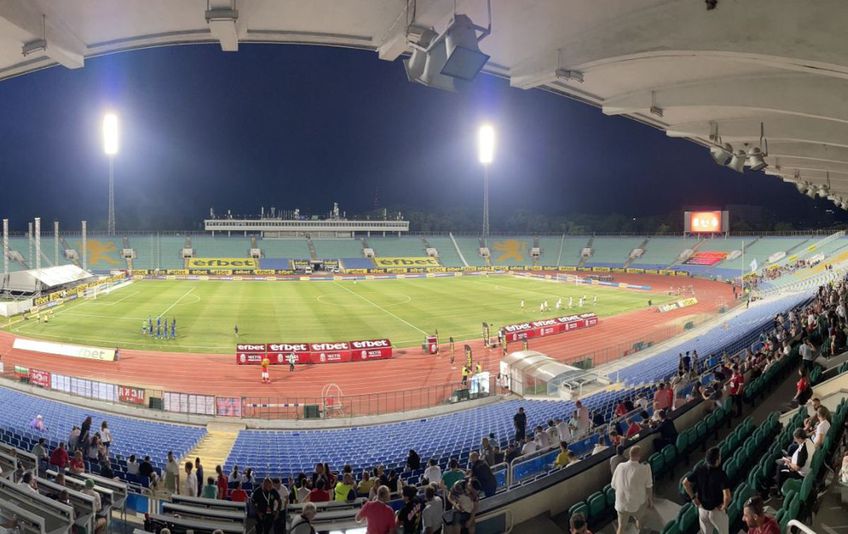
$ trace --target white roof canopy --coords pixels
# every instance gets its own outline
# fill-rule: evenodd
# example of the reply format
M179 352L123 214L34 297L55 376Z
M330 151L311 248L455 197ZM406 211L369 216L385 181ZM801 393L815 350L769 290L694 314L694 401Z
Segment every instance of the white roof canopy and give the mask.
M0 289L16 292L35 292L39 289L44 290L61 286L84 280L94 275L74 265L62 265L35 270L17 271L8 274L8 278L3 280Z

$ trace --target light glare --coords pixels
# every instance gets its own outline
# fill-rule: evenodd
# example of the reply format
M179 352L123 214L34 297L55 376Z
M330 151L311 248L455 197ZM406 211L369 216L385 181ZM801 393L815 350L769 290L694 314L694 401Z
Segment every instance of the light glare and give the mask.
M495 134L494 129L490 124L485 124L480 127L478 135L478 150L479 160L481 164L487 165L493 162L495 143Z
M103 135L104 151L106 155L113 155L117 154L119 145L118 140L118 119L116 115L112 113L109 113L104 116L103 123Z

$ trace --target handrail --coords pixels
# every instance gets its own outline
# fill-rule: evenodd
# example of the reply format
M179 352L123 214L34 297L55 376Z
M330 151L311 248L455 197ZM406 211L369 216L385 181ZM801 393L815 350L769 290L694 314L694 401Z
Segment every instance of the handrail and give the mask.
M792 527L797 527L798 529L806 534L816 534L816 532L811 529L807 526L801 522L795 519L793 519L788 522L787 527L787 532L789 532Z

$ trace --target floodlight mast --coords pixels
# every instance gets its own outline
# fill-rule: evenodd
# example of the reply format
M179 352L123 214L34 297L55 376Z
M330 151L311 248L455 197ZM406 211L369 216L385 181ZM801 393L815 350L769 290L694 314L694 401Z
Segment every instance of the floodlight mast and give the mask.
M103 134L104 152L108 158L109 167L108 190L108 211L107 232L109 236L114 236L116 231L114 197L114 157L118 152L119 145L118 126L118 117L113 113L108 113L104 116L103 123Z
M483 124L478 131L478 157L479 161L483 166L484 173L483 180L483 223L482 236L484 240L488 239L490 230L489 215L489 184L488 169L494 158L495 138L495 132L493 127L489 124Z

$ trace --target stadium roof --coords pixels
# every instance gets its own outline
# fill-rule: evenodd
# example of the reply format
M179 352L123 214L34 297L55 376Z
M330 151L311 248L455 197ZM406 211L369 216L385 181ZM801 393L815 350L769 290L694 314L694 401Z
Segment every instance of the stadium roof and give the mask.
M92 274L74 265L70 264L23 271L13 271L0 281L0 289L16 292L35 292L40 287L44 289L53 288L81 281L92 277Z
M767 172L799 183L799 191L848 197L848 38L848 4L843 0L717 0L716 9L707 10L708 2L689 0L492 0L492 33L480 43L482 51L491 56L485 70L508 78L514 87L545 89L599 106L608 115L623 115L662 129L671 136L688 138L708 146L712 132L738 150L760 145L761 122L768 142ZM56 65L71 69L83 67L87 58L120 51L177 44L216 43L225 51L236 51L240 43L294 43L351 47L375 51L380 59L392 61L411 50L408 40L410 25L443 31L452 19L454 5L481 27L489 24L485 0L56 0L0 0L0 79ZM818 189L830 181L830 190Z

